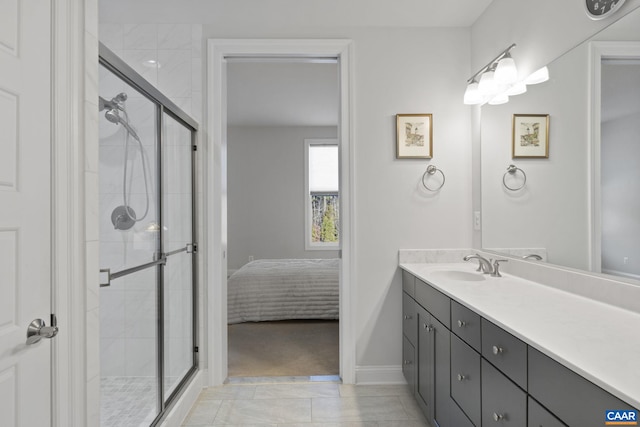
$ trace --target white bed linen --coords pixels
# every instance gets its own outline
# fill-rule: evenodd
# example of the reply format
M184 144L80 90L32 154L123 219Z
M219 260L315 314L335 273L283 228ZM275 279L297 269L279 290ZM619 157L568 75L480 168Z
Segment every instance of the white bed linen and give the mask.
M339 259L278 259L276 260L256 260L248 263L231 275L228 280L228 324L252 321L266 321L296 319L338 319L339 287Z

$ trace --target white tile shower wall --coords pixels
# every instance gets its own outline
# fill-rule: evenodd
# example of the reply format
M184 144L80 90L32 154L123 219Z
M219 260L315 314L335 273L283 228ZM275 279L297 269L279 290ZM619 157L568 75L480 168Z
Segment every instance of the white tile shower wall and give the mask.
M180 24L121 24L99 23L99 40L181 108L199 121L202 116L202 57L202 25ZM155 273L152 269L113 282L112 286L101 290L100 324L101 376L137 375L155 375L155 341L155 316ZM99 123L100 137L100 204L103 208L100 214L100 248L101 268L110 267L114 271L136 263L147 262L153 247L152 241L144 237L144 232L128 233L115 230L111 224L111 209L122 203L122 174L124 130L101 117ZM111 73L101 72L99 81L100 95L108 99L123 91L128 93L127 111L149 155L149 164L153 165L155 134L154 111L140 94L132 91ZM190 290L183 287L186 275L184 261L177 268L171 269L167 287L171 290L168 309L170 342L190 352L191 344L186 338L188 328L191 324L190 311ZM131 198L137 214L144 212L145 200L139 149L130 148L130 162L139 165L132 173L134 185ZM185 203L190 178L171 167L167 181L169 197L179 203ZM168 354L168 375L176 375L189 362L187 352L175 350ZM188 160L186 151L177 145L169 145L169 156L180 159L179 165ZM185 234L177 214L176 221L168 227L172 230L181 229L180 236ZM184 245L191 242L173 240L176 245ZM151 179L150 188L156 188L155 179ZM153 208L149 215L155 219L156 214ZM186 313L190 319L181 319ZM153 196L150 203L155 204Z

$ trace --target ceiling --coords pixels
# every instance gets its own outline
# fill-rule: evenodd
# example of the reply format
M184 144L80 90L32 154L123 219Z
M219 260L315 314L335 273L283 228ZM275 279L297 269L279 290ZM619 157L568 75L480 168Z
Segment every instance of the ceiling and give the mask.
M227 66L227 123L232 126L336 126L338 122L339 89L338 68L337 63L319 62L295 62L292 58L286 62L279 61L275 62L229 62Z
M218 27L228 28L235 23L243 26L277 28L281 26L319 27L360 26L429 27L470 27L493 0L300 0L105 0L99 0L99 22L140 23L200 23Z

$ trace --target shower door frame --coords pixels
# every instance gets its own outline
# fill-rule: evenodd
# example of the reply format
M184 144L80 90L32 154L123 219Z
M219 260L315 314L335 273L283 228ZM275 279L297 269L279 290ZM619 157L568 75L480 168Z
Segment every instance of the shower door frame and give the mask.
M189 130L191 134L191 233L192 255L191 271L192 283L192 363L191 367L174 388L169 395L165 396L164 384L165 380L164 359L165 348L164 331L164 272L157 275L157 332L157 370L158 414L150 426L155 426L161 423L195 376L199 369L198 346L198 278L197 273L198 269L197 258L198 249L197 236L196 163L198 123L114 53L101 43L99 43L99 64L146 97L156 107L156 140L154 144L158 147L157 172L158 179L157 196L159 231L159 243L158 250L165 262L168 256L185 251L181 250L164 254L162 223L163 197L162 169L163 155L164 131L163 123L165 113ZM155 261L157 270L163 268L163 259ZM134 267L126 270L137 270Z

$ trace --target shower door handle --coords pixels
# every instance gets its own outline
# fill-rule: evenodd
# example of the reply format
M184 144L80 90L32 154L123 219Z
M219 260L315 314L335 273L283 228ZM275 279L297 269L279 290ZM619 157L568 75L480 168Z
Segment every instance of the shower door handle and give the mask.
M28 327L27 332L27 339L26 344L31 345L39 342L42 338L46 338L50 339L56 336L58 332L58 329L55 315L51 315L52 322L52 326L47 326L44 320L40 319L36 319L32 321Z

